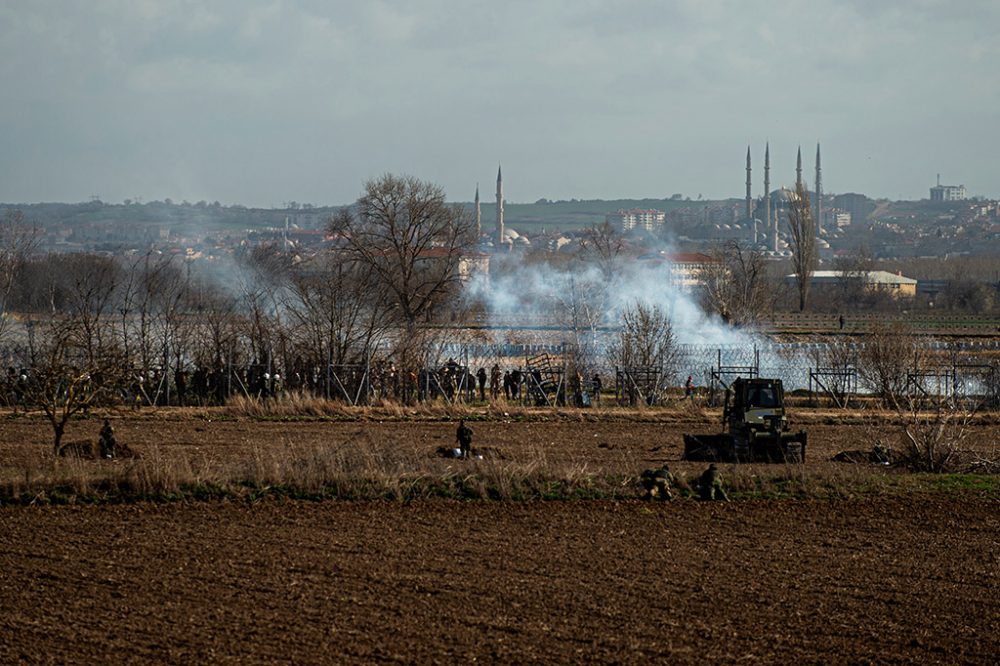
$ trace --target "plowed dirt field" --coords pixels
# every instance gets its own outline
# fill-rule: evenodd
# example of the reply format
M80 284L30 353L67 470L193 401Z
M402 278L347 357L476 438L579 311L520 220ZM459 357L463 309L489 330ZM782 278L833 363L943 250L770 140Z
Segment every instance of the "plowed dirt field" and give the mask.
M288 449L335 448L358 442L373 444L418 459L431 456L438 446L455 446L456 422L438 421L291 422L149 417L126 415L111 419L118 439L142 453L204 471L227 470L260 454L282 455ZM557 461L586 467L592 471L634 474L651 465L669 462L672 469L694 473L705 466L679 462L683 451L683 432L717 432L720 428L716 416L673 418L669 421L615 420L488 421L471 423L475 433L474 446L498 449L508 460ZM41 418L0 419L0 481L6 476L24 477L22 471L51 456L51 427ZM834 424L820 414L809 414L810 420L794 425L808 430L809 442L806 465L810 470L844 469L829 459L843 449L871 449L875 428L860 423ZM1000 451L1000 427L992 421L972 426L967 445L996 457ZM96 439L101 422L97 418L70 421L64 440ZM421 470L432 473L452 463L442 460L435 462L420 461ZM842 416L834 411L831 420Z
M994 663L1000 651L1000 503L990 500L915 497L868 501L754 501L723 504L614 502L268 502L252 505L223 502L81 507L0 509L0 662L113 663L125 661L261 663L481 662L772 663Z

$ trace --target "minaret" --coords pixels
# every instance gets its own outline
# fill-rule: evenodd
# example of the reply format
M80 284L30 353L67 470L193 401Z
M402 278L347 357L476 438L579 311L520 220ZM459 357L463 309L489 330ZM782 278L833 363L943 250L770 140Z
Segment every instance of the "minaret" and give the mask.
M802 178L802 164L801 147L799 147L797 156L796 179L796 191L801 187L803 183Z
M476 236L477 243L481 237L482 232L481 227L481 214L480 199L479 184L477 183L474 202L475 210Z
M751 159L750 146L748 145L746 157L746 219L753 220L751 178Z
M816 202L815 219L818 238L822 233L822 189L821 170L820 143L817 144L815 167L815 190Z
M502 176L500 165L498 163L498 170L496 194L496 246L498 250L502 247L504 239L504 218L503 199Z
M770 192L770 181L769 172L770 168L769 149L769 141L765 149L764 176L764 188L765 220L764 227L766 235L770 236L773 251L777 251L777 225L772 229L772 222Z

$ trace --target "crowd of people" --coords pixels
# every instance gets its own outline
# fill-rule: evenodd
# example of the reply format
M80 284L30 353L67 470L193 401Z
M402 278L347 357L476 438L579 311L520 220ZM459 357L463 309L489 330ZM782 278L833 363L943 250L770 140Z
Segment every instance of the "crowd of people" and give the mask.
M109 393L121 402L133 406L202 406L223 404L234 394L263 399L276 397L287 391L300 391L323 397L357 403L381 399L405 402L445 399L449 402L504 401L543 405L549 404L586 406L600 400L603 384L599 374L586 381L577 373L572 373L565 381L551 370L527 369L519 366L504 368L498 363L474 370L451 359L439 367L402 370L390 361L361 364L326 366L296 359L285 371L271 363L255 362L244 365L191 365L165 370L159 366L116 373L115 387ZM11 367L0 379L0 403L9 407L23 407L40 374L30 367Z

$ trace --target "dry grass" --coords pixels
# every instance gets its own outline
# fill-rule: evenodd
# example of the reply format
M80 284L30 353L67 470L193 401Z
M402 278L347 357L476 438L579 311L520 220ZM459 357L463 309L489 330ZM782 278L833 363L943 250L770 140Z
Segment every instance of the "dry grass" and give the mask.
M0 479L0 504L69 503L222 498L252 500L268 497L368 500L373 499L408 500L434 498L510 500L564 499L637 499L641 494L638 462L624 458L612 468L635 470L635 474L594 469L590 464L553 458L541 444L523 453L516 459L448 460L380 444L364 433L352 441L334 446L301 445L288 440L252 447L248 455L235 461L214 464L203 458L172 456L156 445L145 449L141 459L108 461L44 456ZM726 486L734 499L761 498L846 498L945 488L963 488L968 478L901 474L885 468L858 465L813 469L800 465L727 465L722 469ZM675 471L682 498L695 497L696 472ZM1000 481L994 476L973 484L972 489L997 495Z
M607 400L604 405L587 408L526 406L502 399L487 403L449 403L443 400L427 401L409 405L390 400L381 400L371 405L353 406L341 401L331 400L301 392L286 392L275 398L265 400L240 396L233 396L222 409L231 417L263 419L396 420L404 421L437 420L549 420L590 421L625 420L669 422L709 421L713 419L712 412L690 402L676 401L665 406L647 407L620 407Z

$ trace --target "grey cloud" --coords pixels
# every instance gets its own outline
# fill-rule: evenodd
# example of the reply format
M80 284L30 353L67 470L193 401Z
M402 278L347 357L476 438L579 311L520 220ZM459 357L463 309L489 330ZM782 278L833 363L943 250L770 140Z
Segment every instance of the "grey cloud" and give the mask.
M226 0L213 3L97 0L90 2L37 2L0 5L0 70L7 100L0 118L9 131L0 141L0 200L81 199L95 192L113 200L134 196L221 200L267 205L290 199L332 204L353 199L365 178L392 169L439 181L454 198L467 199L475 181L488 181L497 159L504 160L510 198L662 196L678 191L709 196L740 195L740 157L748 140L759 150L768 138L780 159L798 144L823 139L827 188L919 198L938 170L980 194L996 194L997 159L979 147L997 138L997 41L992 33L1000 8L993 2L730 1L532 2L281 2Z

